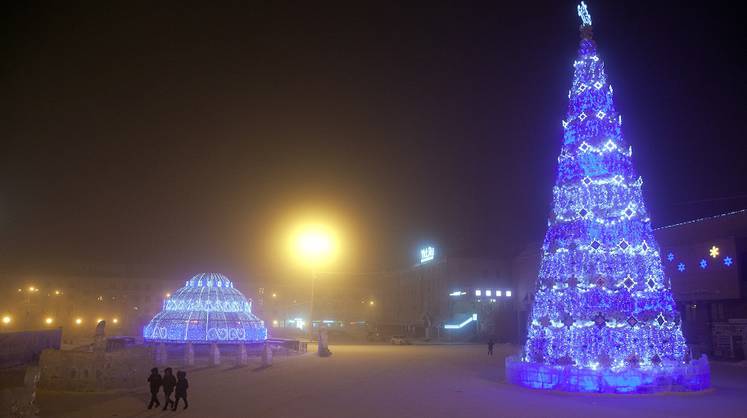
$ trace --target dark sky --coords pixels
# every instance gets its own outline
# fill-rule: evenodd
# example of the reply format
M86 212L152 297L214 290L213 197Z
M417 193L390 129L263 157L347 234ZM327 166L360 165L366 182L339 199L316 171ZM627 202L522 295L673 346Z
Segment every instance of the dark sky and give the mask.
M69 260L153 264L178 273L206 269L270 277L286 261L273 244L281 224L307 208L328 214L346 227L349 250L339 268L367 270L407 265L419 244L431 241L446 253L506 256L543 237L562 132L561 128L579 35L574 1L546 1L428 4L404 8L400 3L256 2L19 2L2 13L0 200L0 256L5 266ZM660 225L747 206L747 167L743 151L745 136L745 16L725 5L702 1L691 7L679 1L589 1L597 41L623 115L625 137L632 144L652 221Z

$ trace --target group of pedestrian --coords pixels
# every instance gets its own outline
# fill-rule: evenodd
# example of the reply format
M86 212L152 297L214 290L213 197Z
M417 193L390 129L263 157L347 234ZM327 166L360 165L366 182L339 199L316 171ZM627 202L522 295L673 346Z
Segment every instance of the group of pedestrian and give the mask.
M184 409L188 408L187 394L188 382L186 378L186 372L182 371L178 371L175 378L171 367L164 369L164 375L160 376L158 368L151 369L151 375L147 378L150 386L151 398L148 409L156 408L160 406L158 395L159 389L163 387L165 402L163 409L164 411L172 404L172 411L176 411L180 399L184 401ZM175 391L175 400L171 400L171 396Z

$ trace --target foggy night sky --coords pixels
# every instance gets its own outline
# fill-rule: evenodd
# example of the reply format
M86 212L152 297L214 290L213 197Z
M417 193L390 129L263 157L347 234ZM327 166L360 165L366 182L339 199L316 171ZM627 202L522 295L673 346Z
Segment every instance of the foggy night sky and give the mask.
M350 250L338 268L364 270L399 267L412 263L417 246L430 241L446 254L509 256L544 237L574 61L579 40L575 2L547 0L498 4L429 2L413 8L394 3L250 2L117 2L20 2L3 10L0 140L0 260L5 266L69 260L151 264L178 273L208 270L271 276L285 260L271 243L291 214L312 208L344 223ZM595 34L638 171L644 177L644 196L655 226L747 207L747 164L745 160L745 33L744 16L729 7L698 1L693 8L676 1L628 2L589 0Z

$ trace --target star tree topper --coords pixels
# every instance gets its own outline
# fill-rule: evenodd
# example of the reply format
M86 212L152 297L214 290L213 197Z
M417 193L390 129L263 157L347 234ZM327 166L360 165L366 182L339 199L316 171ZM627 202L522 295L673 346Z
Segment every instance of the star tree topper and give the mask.
M582 1L577 7L578 14L582 21L582 25L585 26L591 26L592 22L591 17L588 11L587 5Z

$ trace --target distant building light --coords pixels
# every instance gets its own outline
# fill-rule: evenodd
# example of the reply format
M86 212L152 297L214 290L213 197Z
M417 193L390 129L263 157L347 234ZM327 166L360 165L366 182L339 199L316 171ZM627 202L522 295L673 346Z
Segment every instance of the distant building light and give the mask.
M496 303L496 299L490 299L491 304L492 303Z
M492 296L492 291L490 290L486 290L485 292L485 296L489 297Z
M454 291L449 294L449 296L461 296L466 294L466 292L460 291Z
M475 290L475 296L482 296L482 291L478 289L479 290Z
M508 290L505 292L505 296L507 297L511 297L512 295L512 291Z
M116 324L118 323L118 318L113 318L112 321L115 325Z
M459 324L448 324L444 325L445 330L446 329L459 329L463 327L472 322L477 320L477 315L475 312L473 315L461 323Z
M501 297L502 295L502 291L498 290L496 290L496 297Z
M2 317L2 323L6 325L11 323L12 318L8 315L6 315Z
M301 318L295 318L293 319L288 321L288 322L292 322L296 328L301 329L303 329L305 326L305 321Z
M76 318L75 320L75 324L78 325L80 325L82 323L82 319L80 318Z
M52 317L48 317L45 319L45 323L48 325L52 324L54 321Z
M425 263L431 261L435 258L435 248L431 246L427 246L429 247L422 248L420 251L420 264Z

